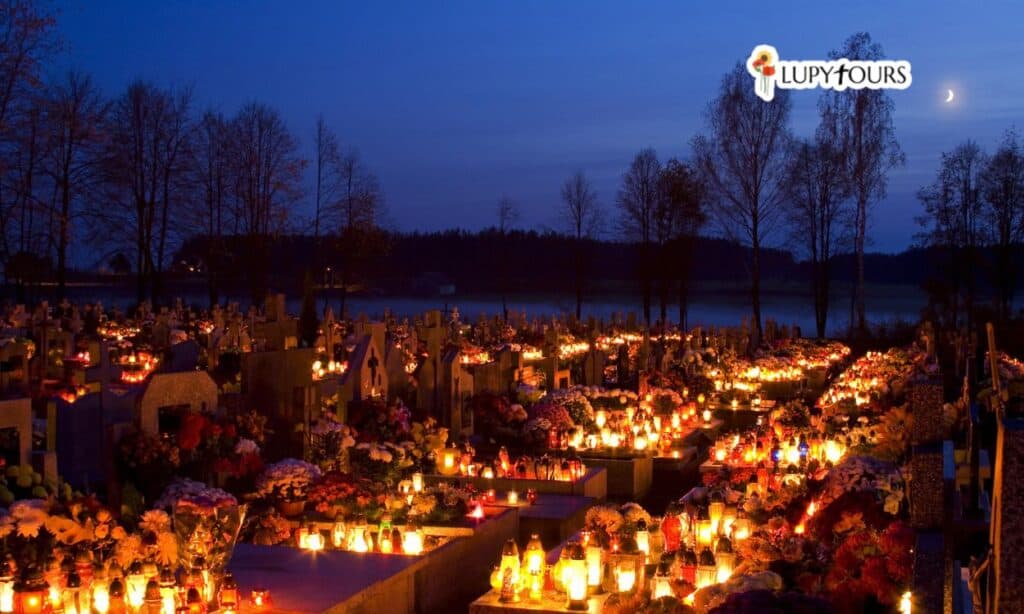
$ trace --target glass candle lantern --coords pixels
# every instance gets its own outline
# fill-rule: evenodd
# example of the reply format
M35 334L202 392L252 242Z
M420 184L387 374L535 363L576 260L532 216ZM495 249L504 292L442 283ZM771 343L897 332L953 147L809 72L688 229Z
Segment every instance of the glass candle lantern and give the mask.
M442 448L437 455L437 471L442 475L448 476L455 475L459 470L459 459L461 454L458 448L452 447Z
M717 566L714 556L709 548L705 547L700 553L698 557L698 564L696 568L695 579L695 585L698 589L715 584L717 580Z
M0 613L5 614L11 614L14 610L14 587L15 583L14 568L10 560L5 560L0 566Z
M724 535L731 535L732 525L735 521L738 513L737 507L733 505L727 505L722 516L721 527L720 533Z
M378 534L378 538L377 542L379 551L384 554L390 554L393 552L394 546L391 535L392 535L390 530L381 530Z
M725 508L724 502L719 498L712 498L712 499L708 507L708 513L711 525L710 524L711 535L718 535L721 531L721 524Z
M697 555L693 549L686 547L680 549L677 553L675 564L677 567L680 578L687 583L691 585L696 585L696 570L698 562Z
M699 518L696 522L695 527L696 537L696 541L699 546L706 547L711 547L713 535L712 524L710 518Z
M66 584L62 592L63 610L66 614L88 614L90 609L83 596L83 588L81 578L77 572L72 570L68 574Z
M643 554L645 563L649 560L650 550L650 535L645 521L642 519L637 522L635 537L638 550Z
M331 530L331 539L333 547L338 549L343 548L346 542L346 526L344 521L339 520L334 523Z
M585 556L587 571L587 581L588 589L592 592L599 592L601 588L603 572L604 568L603 563L603 552L596 540L591 540L585 548Z
M90 602L92 610L98 614L106 614L109 609L109 581L106 568L97 563L93 571L93 575L89 591Z
M660 526L664 541L665 550L672 552L676 551L679 547L682 535L682 523L678 515L679 509L671 506L667 510Z
M586 558L584 550L579 543L572 542L565 546L571 550L564 574L567 596L567 609L577 611L586 611L588 607L587 599L588 589L588 574L586 566Z
M131 608L135 610L141 609L144 600L147 578L144 572L141 562L135 561L129 568L125 580L125 594L127 605Z
M424 547L424 533L418 526L412 525L407 525L403 533L402 540L402 548L404 553L408 555L417 555L422 554Z
M237 612L239 605L239 588L232 574L229 571L225 576L220 588L218 599L220 607L227 614Z
M531 600L538 601L541 599L541 594L543 582L543 575L545 559L545 555L540 538L537 534L533 534L527 545L523 555L523 566L526 580Z
M645 556L641 553L634 552L607 553L607 570L603 586L606 591L623 594L633 594L644 589Z
M167 614L175 612L176 608L176 599L177 593L175 576L169 567L164 567L161 571L159 577L159 587L161 598L163 614Z
M751 531L749 519L743 514L739 514L732 524L731 531L732 541L739 542L749 538Z
M545 555L539 535L532 534L523 554L523 565L527 574L540 575L543 571L545 559Z
M204 614L207 612L207 608L200 591L193 587L188 590L185 604L187 608L188 614Z
M513 539L508 539L503 547L502 554L499 566L499 576L501 587L500 600L503 602L514 602L519 600L518 588L520 583L520 559L517 545Z
M369 551L369 544L367 539L368 529L368 525L364 515L359 515L356 520L355 525L349 536L349 551L365 553Z
M518 493L514 490L510 490L507 494L507 503L510 505L517 505L519 500Z
M14 614L49 614L52 610L47 597L48 586L41 574L36 570L32 570L21 580L14 585Z
M250 598L250 604L256 611L271 611L273 607L273 602L270 591L264 588L255 588L251 591Z
M144 595L143 605L140 611L141 614L163 614L163 604L159 585L156 579L150 579L147 583ZM194 588L190 590L198 590Z
M422 491L424 487L424 478L422 473L417 472L412 474L411 478L412 488L413 492L418 493Z
M716 569L716 582L723 583L731 577L735 562L735 555L730 541L727 537L723 537L718 540L715 553Z
M125 614L127 607L125 593L125 588L123 580L119 577L115 577L110 581L109 594L109 614Z
M652 586L652 599L656 599L664 597L670 597L674 596L671 584L671 579L668 562L666 561L659 564L657 571L653 579Z

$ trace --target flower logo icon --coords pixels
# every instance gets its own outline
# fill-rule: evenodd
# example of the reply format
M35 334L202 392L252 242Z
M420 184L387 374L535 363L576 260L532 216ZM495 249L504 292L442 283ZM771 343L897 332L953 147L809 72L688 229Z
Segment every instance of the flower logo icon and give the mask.
M765 101L771 101L774 97L776 67L775 64L778 58L778 54L775 48L769 45L758 45L747 60L747 70L755 79L755 93Z

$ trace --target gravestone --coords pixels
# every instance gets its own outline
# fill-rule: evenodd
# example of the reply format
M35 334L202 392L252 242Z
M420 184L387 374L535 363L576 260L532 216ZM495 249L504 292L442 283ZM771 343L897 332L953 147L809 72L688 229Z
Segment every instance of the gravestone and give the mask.
M195 412L204 411L214 411L217 407L217 385L205 371L190 371L192 372L156 373L151 376L139 401L138 410L138 422L140 430L148 435L159 436L159 413L161 408L188 406L189 411Z
M0 399L0 429L13 429L17 432L18 442L18 462L22 465L29 465L31 461L32 439L32 414L31 399L27 398Z

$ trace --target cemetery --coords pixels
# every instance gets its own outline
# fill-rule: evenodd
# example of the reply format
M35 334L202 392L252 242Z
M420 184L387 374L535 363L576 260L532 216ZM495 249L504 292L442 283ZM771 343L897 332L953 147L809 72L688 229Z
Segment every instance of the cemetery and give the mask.
M286 312L283 295L272 295L264 307L243 313L234 303L203 312L182 305L130 314L89 305L90 323L83 323L78 305L16 307L2 314L0 330L0 431L2 435L0 612L130 613L229 612L608 612L869 611L929 612L1022 611L1019 482L1013 478L1024 436L1018 411L1024 363L998 350L991 326L977 390L944 376L941 342L926 322L909 345L858 353L840 342L805 340L797 328L767 323L762 346L748 353L749 326L650 331L628 316L583 322L567 317L462 320L457 311L347 318L325 309L312 344L299 340L300 319Z

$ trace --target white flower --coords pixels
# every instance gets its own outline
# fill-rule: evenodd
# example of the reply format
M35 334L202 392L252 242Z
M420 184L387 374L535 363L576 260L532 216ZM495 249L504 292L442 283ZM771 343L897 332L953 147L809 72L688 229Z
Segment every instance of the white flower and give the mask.
M240 438L236 444L233 452L240 455L249 454L258 454L260 449L257 443L253 440L245 438Z

